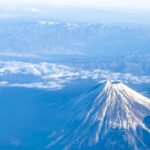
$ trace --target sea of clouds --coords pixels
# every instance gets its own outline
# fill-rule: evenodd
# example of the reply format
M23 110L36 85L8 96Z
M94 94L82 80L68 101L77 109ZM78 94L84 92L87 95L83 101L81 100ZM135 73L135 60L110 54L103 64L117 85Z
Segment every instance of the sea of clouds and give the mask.
M63 88L67 83L70 83L75 80L81 79L85 80L86 79L91 79L96 81L99 82L102 80L120 80L125 83L144 84L150 84L150 76L136 76L132 74L128 73L111 72L108 70L95 69L91 70L86 70L81 68L69 66L70 65L65 65L53 63L43 62L37 63L33 63L18 61L0 61L0 86L16 87L35 88L41 89L56 90ZM15 83L10 80L10 77L8 80L7 77L13 75L13 78L16 78ZM32 79L36 78L36 80L27 80L26 82L26 79L29 75L32 76ZM16 79L22 77L23 74L24 79L23 77L24 83L19 80Z

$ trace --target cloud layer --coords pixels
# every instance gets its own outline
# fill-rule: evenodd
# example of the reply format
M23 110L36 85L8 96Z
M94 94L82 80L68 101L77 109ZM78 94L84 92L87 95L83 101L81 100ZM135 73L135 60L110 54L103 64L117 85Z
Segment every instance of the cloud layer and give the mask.
M124 73L115 72L111 72L107 70L96 69L90 70L86 70L81 68L73 67L65 65L44 62L38 63L30 63L18 61L1 61L0 64L0 86L18 87L33 88L43 89L54 90L63 88L67 83L71 83L74 80L82 79L83 80L87 79L96 80L98 83L102 80L120 80L126 83L145 84L150 84L150 76L135 76L129 73L123 74Z

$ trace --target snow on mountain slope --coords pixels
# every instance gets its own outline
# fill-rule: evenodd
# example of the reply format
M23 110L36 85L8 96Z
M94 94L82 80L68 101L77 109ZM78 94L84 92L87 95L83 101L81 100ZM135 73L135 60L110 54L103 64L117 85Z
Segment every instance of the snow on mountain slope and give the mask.
M99 143L99 141L104 140L109 134L112 129L116 129L123 130L124 132L123 140L127 142L129 146L130 146L134 149L147 149L147 146L145 145L142 137L136 129L139 128L144 130L150 133L150 129L143 123L144 118L150 114L150 99L147 98L141 95L120 82L108 81L95 87L91 90L84 94L80 97L73 101L67 106L73 109L69 112L70 116L70 121L69 123L59 136L55 135L51 140L52 142L46 147L49 148L58 144L64 146L64 149L72 149L75 145L79 148L81 148L88 145L89 146L95 145Z

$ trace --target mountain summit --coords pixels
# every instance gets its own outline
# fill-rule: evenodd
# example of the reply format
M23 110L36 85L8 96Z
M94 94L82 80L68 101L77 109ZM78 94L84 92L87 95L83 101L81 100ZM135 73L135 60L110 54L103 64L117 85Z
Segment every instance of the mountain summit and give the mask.
M120 146L119 149L127 149L126 145L122 145L120 139L127 143L128 147L134 149L148 149L147 145L144 143L143 134L142 130L150 134L150 128L143 122L144 118L150 115L150 99L143 96L122 83L117 81L107 81L95 87L89 91L85 93L73 101L69 104L72 110L69 112L70 116L70 120L69 123L63 131L60 136L56 136L48 146L49 147L53 146L58 143L64 145L65 145L64 149L72 149L77 148L79 149L83 147L90 146L98 145L102 140L107 146L105 147L113 147L115 149L119 142Z

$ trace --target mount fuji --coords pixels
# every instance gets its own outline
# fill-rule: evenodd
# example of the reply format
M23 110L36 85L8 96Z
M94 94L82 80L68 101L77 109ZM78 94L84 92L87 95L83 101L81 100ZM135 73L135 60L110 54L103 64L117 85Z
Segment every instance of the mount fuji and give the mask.
M81 95L64 106L69 109L68 112L69 115L68 120L68 124L61 132L50 137L50 142L46 148L51 149L66 149L64 150L88 149L97 150L101 148L106 149L130 149L139 150L143 149L147 150L150 149L150 145L148 141L150 141L150 100L122 83L117 81L106 81L96 86L87 92ZM149 121L144 121L148 119Z

